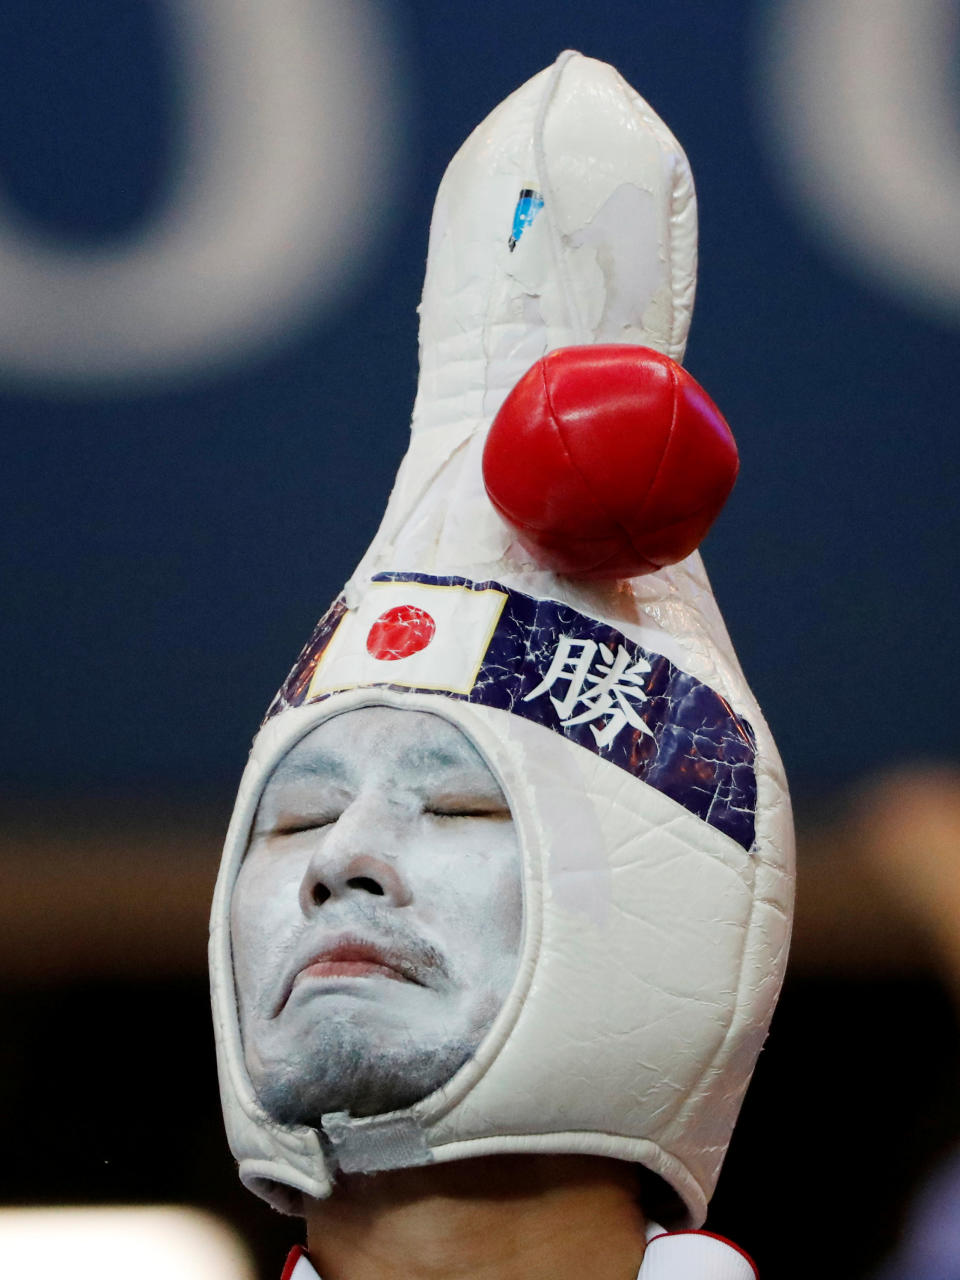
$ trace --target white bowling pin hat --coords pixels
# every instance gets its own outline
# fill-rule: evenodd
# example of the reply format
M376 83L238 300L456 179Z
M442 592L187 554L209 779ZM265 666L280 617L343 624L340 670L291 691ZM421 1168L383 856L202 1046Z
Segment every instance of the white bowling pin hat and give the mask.
M484 492L481 461L487 430L508 392L535 361L556 348L606 343L640 345L681 360L691 313L696 275L696 206L687 159L665 125L609 65L566 53L498 106L454 156L436 198L421 311L420 378L409 447L380 530L361 564L314 632L256 738L228 833L212 912L210 962L221 1088L228 1136L245 1184L282 1210L297 1212L300 1193L325 1197L338 1169L368 1171L506 1152L582 1153L635 1161L663 1179L679 1200L678 1222L701 1224L782 982L792 909L793 834L786 783L774 742L742 674L697 553L670 567L628 580L595 582L556 576L525 553ZM427 711L449 720L470 739L500 782L513 812L523 856L525 936L514 987L475 1054L446 1084L400 1113L325 1118L321 1130L277 1123L260 1105L247 1074L238 1019L230 934L231 896L262 790L279 761L320 722L351 709L381 705Z

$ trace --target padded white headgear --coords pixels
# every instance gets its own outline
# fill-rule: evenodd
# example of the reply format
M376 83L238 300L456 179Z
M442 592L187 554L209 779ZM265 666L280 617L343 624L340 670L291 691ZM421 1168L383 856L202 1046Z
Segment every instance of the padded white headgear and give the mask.
M326 1196L337 1168L368 1171L503 1152L586 1153L638 1162L662 1177L680 1196L688 1225L700 1225L781 985L792 909L793 829L784 774L773 740L741 672L698 556L630 582L576 583L537 568L515 543L482 489L481 453L487 428L508 391L537 359L553 348L595 342L638 343L681 359L689 326L696 276L696 205L687 159L665 125L609 65L566 53L504 101L469 138L446 170L435 205L421 315L421 372L410 445L378 535L339 599L320 623L256 738L227 837L212 913L210 963L221 1088L228 1135L244 1183L283 1210L297 1212L300 1194ZM405 1111L375 1117L328 1116L319 1130L276 1124L257 1103L244 1064L231 959L230 902L260 794L278 761L322 719L369 704L407 707L445 716L470 738L500 780L514 815L524 858L525 940L514 988L474 1057L444 1086ZM428 617L432 631L389 653L373 641L383 618ZM596 684L614 666L625 675L608 698Z

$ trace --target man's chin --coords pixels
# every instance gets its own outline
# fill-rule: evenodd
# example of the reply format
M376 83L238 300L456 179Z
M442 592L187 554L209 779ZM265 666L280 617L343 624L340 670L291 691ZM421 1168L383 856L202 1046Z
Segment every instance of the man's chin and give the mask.
M377 1035L369 1026L362 1034L315 1037L313 1044L298 1043L272 1061L264 1059L251 1074L258 1098L269 1115L280 1123L319 1127L323 1115L339 1111L362 1117L408 1108L442 1086L473 1055L476 1045L459 1040L436 1043L413 1042L409 1027L402 1037Z

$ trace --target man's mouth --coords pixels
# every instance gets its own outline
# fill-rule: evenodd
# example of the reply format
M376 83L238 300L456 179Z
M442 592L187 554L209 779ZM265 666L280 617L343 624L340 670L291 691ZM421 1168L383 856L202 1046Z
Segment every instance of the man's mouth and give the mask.
M423 971L430 966L426 957L421 961L403 953L354 937L345 937L317 951L287 979L273 1017L277 1016L286 1005L294 989L303 982L311 979L360 978L378 977L424 986Z

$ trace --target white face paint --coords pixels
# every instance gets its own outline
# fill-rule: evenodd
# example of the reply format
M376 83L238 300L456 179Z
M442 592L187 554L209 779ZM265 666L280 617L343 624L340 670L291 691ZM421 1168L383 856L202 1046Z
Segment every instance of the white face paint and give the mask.
M521 860L515 828L506 800L492 773L462 732L433 714L379 707L346 712L320 724L281 761L264 790L231 904L233 955L245 1060L255 1090L269 1112L284 1123L317 1123L324 1113L378 1114L410 1105L443 1084L474 1052L501 1007L515 976L522 932Z

